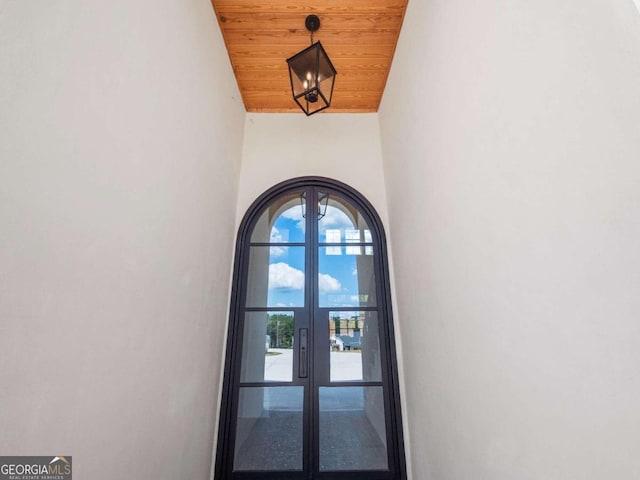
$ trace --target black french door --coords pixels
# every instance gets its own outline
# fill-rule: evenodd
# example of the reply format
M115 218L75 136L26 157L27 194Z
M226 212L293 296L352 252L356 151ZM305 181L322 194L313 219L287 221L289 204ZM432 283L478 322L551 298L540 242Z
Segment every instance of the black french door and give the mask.
M373 208L353 190L338 182L312 177L289 182L275 187L255 202L242 223L238 241L216 464L216 479L405 479L401 424L383 229Z

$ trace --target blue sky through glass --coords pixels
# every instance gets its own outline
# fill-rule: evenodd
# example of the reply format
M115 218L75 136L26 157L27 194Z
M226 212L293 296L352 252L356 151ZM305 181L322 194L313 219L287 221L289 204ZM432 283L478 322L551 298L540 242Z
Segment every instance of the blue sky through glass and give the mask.
M320 306L359 306L371 304L375 292L359 292L357 260L371 262L371 248L359 247L321 247L319 253L319 270L318 274ZM293 307L302 306L304 302L305 268L304 248L278 245L270 247L269 264L269 281L268 306ZM270 237L271 243L304 243L305 223L300 206L295 206L282 213L273 225ZM354 228L352 221L337 207L329 206L325 216L320 223L321 241L327 241L327 232L333 233L333 238L340 238L339 242L345 242L350 234L353 239L354 231L360 242L369 236ZM373 285L367 278L364 284Z
M305 267L305 247L294 246L290 247L278 247L270 247L269 262L269 276L268 305L274 307L300 307L304 306Z

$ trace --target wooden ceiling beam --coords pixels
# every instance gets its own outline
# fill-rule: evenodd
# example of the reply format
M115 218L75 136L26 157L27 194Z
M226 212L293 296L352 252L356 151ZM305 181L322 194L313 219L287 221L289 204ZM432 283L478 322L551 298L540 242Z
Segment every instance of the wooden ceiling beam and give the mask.
M317 14L321 20L320 30L314 34L314 39L321 41L338 72L330 112L366 112L377 111L384 89L408 0L313 0L272 0L268 3L251 0L211 0L225 41L235 76L247 111L258 112L300 112L291 95L286 59L309 45L310 34L303 25L307 14Z

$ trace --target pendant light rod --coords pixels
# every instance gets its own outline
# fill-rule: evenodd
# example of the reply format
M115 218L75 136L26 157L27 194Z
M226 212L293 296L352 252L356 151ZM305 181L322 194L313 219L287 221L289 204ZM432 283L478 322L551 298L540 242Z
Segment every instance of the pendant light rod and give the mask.
M313 33L319 29L320 25L320 20L318 16L316 15L312 14L307 16L305 20L305 24L306 28L310 31L311 39L311 44L313 44Z

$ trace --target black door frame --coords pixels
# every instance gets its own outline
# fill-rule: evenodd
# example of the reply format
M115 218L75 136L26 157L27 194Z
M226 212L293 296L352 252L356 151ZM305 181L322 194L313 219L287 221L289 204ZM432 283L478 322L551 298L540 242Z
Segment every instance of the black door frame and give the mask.
M387 353L385 366L381 364L384 382L388 390L389 410L386 414L386 426L388 430L389 471L381 475L375 471L320 472L316 478L338 480L357 477L359 473L366 474L366 479L406 480L406 470L398 374L385 232L379 216L369 201L353 188L341 182L324 177L308 176L284 181L269 189L254 201L245 214L238 230L235 253L222 394L220 410L215 469L215 480L270 478L268 474L257 472L232 472L234 446L233 423L237 406L234 402L234 376L242 354L237 347L241 314L244 309L243 302L246 286L242 278L248 264L250 236L255 223L266 208L279 197L291 191L315 188L343 197L354 205L366 218L371 232L375 252L374 259L377 276L377 296L382 317L380 343ZM309 479L313 478L314 465L311 465L314 438L306 438L305 443L303 463L309 472ZM316 279L307 279L305 295L314 315L325 309L319 309L313 300ZM307 395L315 395L310 385L305 390L305 402L312 401L312 412L318 411L317 398L307 399ZM279 472L276 479L301 478L300 472ZM305 422L313 421L312 431L318 427L318 417L309 418L311 412L305 409ZM315 235L317 226L313 226L307 235ZM304 255L318 255L308 248ZM307 218L308 228L314 222Z

